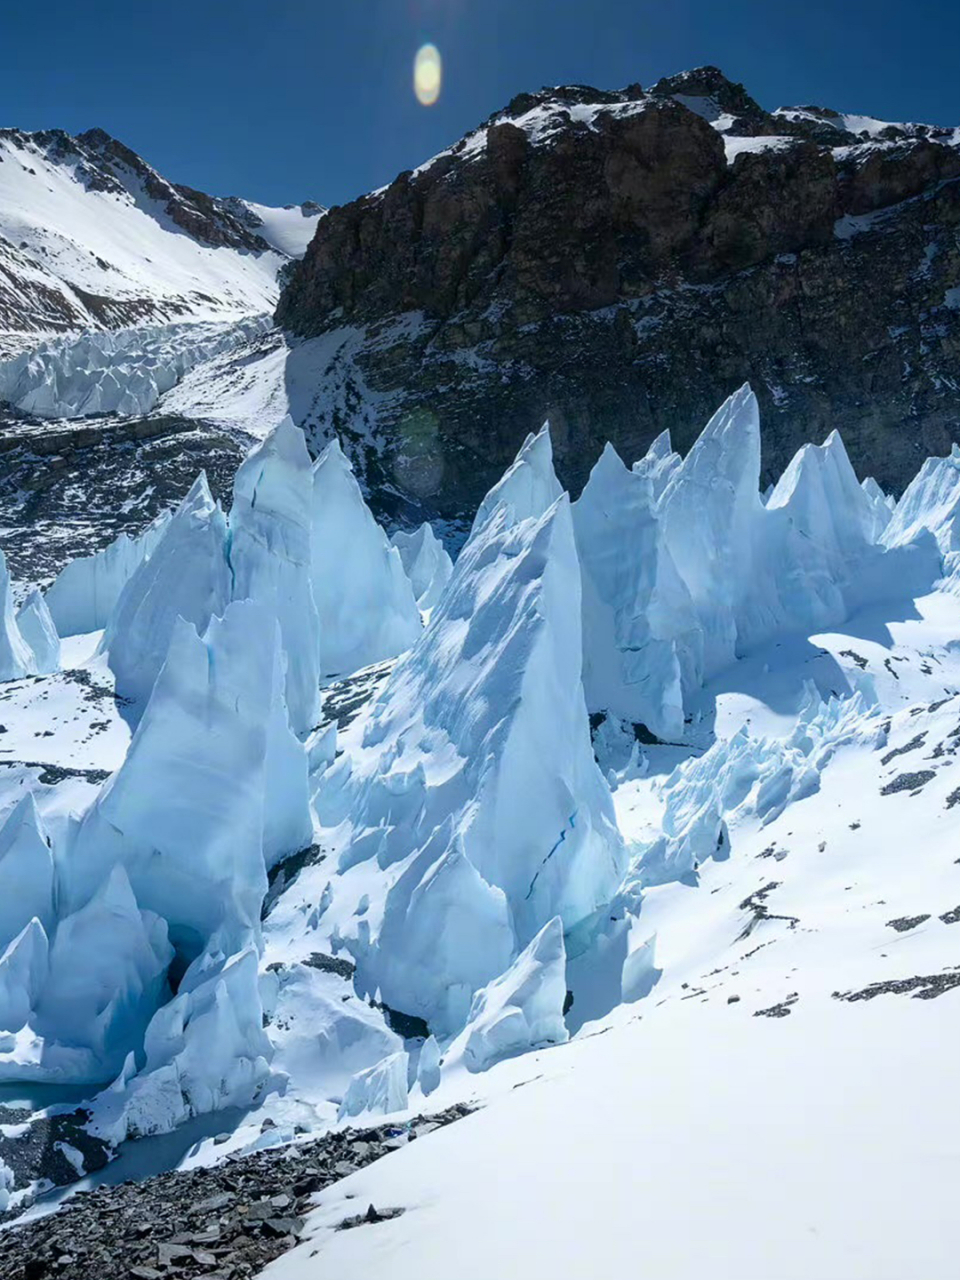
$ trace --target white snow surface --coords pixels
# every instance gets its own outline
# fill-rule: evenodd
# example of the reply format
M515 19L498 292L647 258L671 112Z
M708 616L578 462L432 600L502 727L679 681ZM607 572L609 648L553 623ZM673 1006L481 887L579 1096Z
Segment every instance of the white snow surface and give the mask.
M315 233L318 223L327 211L312 203L278 207L268 206L246 199L236 198L231 204L235 203L248 211L256 221L253 229L269 244L289 258L298 259L303 257Z

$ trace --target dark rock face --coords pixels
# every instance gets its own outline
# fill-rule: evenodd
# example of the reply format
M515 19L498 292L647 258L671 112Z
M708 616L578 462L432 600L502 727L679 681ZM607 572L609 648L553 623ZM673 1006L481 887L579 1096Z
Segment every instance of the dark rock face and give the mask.
M954 374L960 347L960 281L960 154L951 131L917 126L879 130L873 139L854 135L836 113L815 106L768 113L714 68L704 69L612 94L578 86L521 95L501 114L417 171L400 175L388 188L329 212L282 295L276 319L303 338L323 334L334 355L310 428L344 433L365 465L368 486L385 508L457 518L471 511L530 430L550 416L560 476L576 490L608 437L630 463L667 426L685 449L722 399L748 378L761 399L765 433L765 482L778 474L798 445L840 427L857 468L900 490L926 454L944 452L960 433L960 391Z
M244 446L234 438L190 420L165 417L125 420L103 419L54 424L6 415L0 408L0 506L4 511L6 529L4 547L13 577L21 581L48 583L70 559L95 553L123 532L134 538L162 511L180 502L201 469L205 469L215 495L227 499Z

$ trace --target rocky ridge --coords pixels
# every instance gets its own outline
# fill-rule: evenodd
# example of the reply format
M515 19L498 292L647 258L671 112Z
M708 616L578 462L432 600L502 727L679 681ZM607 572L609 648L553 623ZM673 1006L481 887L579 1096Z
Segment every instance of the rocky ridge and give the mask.
M411 500L427 513L453 519L472 508L529 431L549 415L561 479L577 489L608 437L630 462L666 427L683 450L723 396L749 378L760 396L765 430L765 482L775 477L799 445L839 427L857 468L900 490L925 454L944 452L960 433L960 387L954 373L960 346L960 130L885 123L817 107L764 109L741 87L710 67L612 93L574 85L519 96L467 138L381 190L329 211L281 297L276 319L302 337L324 335L337 392L324 397L309 424L319 434L355 431L357 452L366 452L369 487L389 505Z

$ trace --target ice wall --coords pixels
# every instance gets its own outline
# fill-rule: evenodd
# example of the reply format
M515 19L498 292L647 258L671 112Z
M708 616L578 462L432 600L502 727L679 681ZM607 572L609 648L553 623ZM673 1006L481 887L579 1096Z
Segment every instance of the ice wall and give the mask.
M316 802L322 823L340 828L342 872L374 860L383 871L393 868L381 906L342 928L358 962L358 978L371 990L379 986L388 1005L424 1016L433 1028L450 1032L464 1023L474 991L501 973L547 921L558 915L569 930L590 919L616 886L624 856L608 790L593 759L582 689L578 568L569 500L562 495L542 514L511 523L517 507L496 503L468 541L426 632L395 669L368 723L361 750L353 760L341 759L323 777ZM336 891L348 898L350 878L346 875Z
M15 615L9 574L4 554L0 549L0 681L20 679L34 671L34 654L20 632Z
M319 664L321 637L311 582L311 524L312 480L311 461L302 432L288 415L245 459L235 476L233 501L229 521L229 559L232 599L257 601L278 619L285 658L285 695L290 722L296 734L305 736L319 721Z
M424 611L431 609L435 606L453 570L452 560L428 522L424 522L412 533L400 531L394 534L391 540L399 552L404 569L411 582L420 609Z
M62 637L84 634L105 628L125 584L158 543L170 518L170 512L165 512L134 540L123 532L104 549L89 557L82 557L68 563L47 590L45 598L58 633Z
M164 529L150 557L141 562L122 590L100 644L115 676L117 692L131 703L128 713L134 721L141 713L167 655L176 622L182 618L203 632L214 615L222 615L231 594L231 581L226 555L226 520L211 494L205 475L201 474Z
M312 573L313 593L320 621L321 670L324 675L349 674L365 666L395 656L414 645L422 630L417 602L397 549L392 546L366 505L350 464L336 439L325 450L314 466L312 533Z

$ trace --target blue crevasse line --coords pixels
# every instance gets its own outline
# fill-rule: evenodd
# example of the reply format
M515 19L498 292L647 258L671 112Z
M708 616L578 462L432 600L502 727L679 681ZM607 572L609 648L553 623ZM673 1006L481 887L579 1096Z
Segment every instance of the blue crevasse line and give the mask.
M562 830L559 837L543 860L533 878L529 888L525 896L525 900L529 900L533 892L540 873L559 848L565 841L568 830L575 828L577 809L568 818L568 827Z
M224 554L230 575L231 585L231 597L235 596L236 584L235 572L231 558L233 535L233 530L228 527L224 547Z

